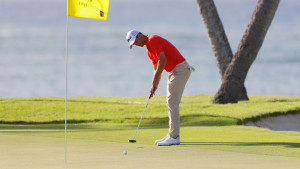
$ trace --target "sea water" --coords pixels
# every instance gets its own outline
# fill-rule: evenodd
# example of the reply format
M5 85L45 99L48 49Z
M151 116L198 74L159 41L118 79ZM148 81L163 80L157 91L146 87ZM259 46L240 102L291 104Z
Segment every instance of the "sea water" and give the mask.
M146 34L157 34L167 39L175 45L191 65L196 68L187 84L184 95L205 94L215 94L219 89L221 82L213 53L195 0L153 0L149 1L139 0L119 0L111 1L107 21L73 17L69 17L69 24L66 26L66 0L0 0L0 97L65 96L66 50L66 29L68 25L68 96L149 96L153 75L153 67L147 56L146 49L134 46L130 51L125 36L128 30L135 28ZM255 61L249 70L245 84L249 95L277 95L300 96L300 57L299 53L300 31L300 10L300 2L296 0L281 1L275 17ZM255 8L256 1L250 0L214 0L217 7L233 52L236 52L239 43ZM167 73L164 72L156 95L165 95L166 89Z

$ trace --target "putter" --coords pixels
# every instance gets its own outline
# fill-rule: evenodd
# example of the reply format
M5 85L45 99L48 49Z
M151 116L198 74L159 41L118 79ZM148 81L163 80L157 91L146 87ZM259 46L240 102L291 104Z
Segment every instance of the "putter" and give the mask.
M129 140L129 143L136 143L135 137L139 128L140 124L146 109L150 99L152 96L152 95L151 93L148 99L147 103L144 109L144 111L142 115L138 125L135 133L132 140Z

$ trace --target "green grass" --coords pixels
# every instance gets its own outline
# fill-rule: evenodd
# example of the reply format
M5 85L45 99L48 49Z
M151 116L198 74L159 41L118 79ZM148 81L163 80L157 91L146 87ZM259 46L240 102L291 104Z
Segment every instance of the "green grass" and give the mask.
M220 150L245 153L295 157L300 158L300 132L278 132L260 128L241 126L244 121L260 119L261 117L300 112L300 97L268 96L254 96L250 97L250 101L245 101L234 104L215 105L210 103L213 95L197 95L193 96L184 96L181 105L181 146ZM147 97L71 97L68 103L68 138L109 141L114 142L126 142L132 138L141 115L147 101ZM52 137L64 138L64 98L44 97L39 98L0 98L0 134L24 135ZM157 96L151 99L136 138L138 143L154 145L155 140L165 136L168 131L168 121L167 110L165 104L165 97L161 96Z
M183 125L208 125L215 126L232 125L241 124L246 121L257 119L261 117L289 113L295 113L300 111L300 97L256 96L250 97L250 101L244 101L237 104L228 104L222 105L210 104L211 95L196 95L194 96L184 96L181 105L181 121ZM115 123L135 124L139 119L147 101L147 97L74 97L68 99L68 119L70 123L104 122ZM0 98L0 123L5 124L53 124L64 123L64 119L65 107L64 98L42 97L44 98ZM150 101L143 123L146 124L153 124L157 125L164 124L168 121L167 113L167 109L165 105L165 97L161 96L157 96Z

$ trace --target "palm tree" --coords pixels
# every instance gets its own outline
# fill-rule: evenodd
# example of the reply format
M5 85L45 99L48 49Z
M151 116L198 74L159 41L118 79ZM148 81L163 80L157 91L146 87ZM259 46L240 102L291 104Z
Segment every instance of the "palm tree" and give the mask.
M244 83L249 69L256 58L259 51L262 45L267 32L277 10L280 0L259 0L254 11L251 19L241 41L239 45L238 50L233 57L231 62L226 70L223 78L221 87L213 99L213 103L234 103L238 102L239 98L239 94L243 89Z
M229 43L222 23L220 19L215 5L213 0L197 0L198 7L204 24L206 28L207 32L215 57L219 71L220 76L222 81L224 76L225 72L233 57L233 54ZM248 96L247 95L246 89L243 85L243 90L240 92L239 96L239 100L249 100Z

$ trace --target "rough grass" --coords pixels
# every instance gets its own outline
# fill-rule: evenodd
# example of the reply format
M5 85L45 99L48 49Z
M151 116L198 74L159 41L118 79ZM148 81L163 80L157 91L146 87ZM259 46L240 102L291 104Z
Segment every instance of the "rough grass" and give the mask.
M246 121L258 119L262 117L290 113L295 113L300 111L300 97L268 96L254 96L250 97L250 101L243 101L236 104L223 104L225 105L210 104L210 100L212 99L213 95L197 95L193 96L184 96L181 105L181 121L182 125L220 126L241 124ZM103 122L114 123L135 124L139 119L147 101L147 97L73 97L68 99L68 123L80 123ZM5 124L55 124L64 123L65 115L65 105L64 98L46 97L39 97L35 98L0 98L0 123ZM165 97L161 96L155 96L150 102L145 114L143 124L155 124L157 125L164 124L168 121L167 110L165 104Z

